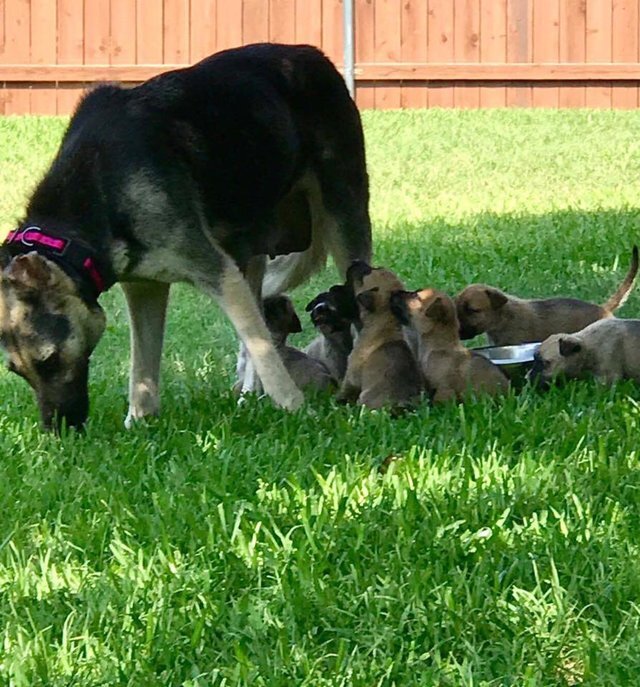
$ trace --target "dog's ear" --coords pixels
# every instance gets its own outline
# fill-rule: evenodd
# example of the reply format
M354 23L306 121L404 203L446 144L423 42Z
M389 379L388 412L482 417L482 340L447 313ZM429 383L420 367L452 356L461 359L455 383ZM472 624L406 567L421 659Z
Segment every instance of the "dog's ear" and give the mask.
M435 321L445 323L450 320L449 314L441 297L437 296L424 312L426 316Z
M574 338L567 337L559 339L559 350L560 354L564 357L569 357L576 354L582 350L582 345L580 341Z
M37 291L49 287L52 274L51 268L47 260L35 252L31 252L16 257L10 262L4 273L8 281L17 289L27 292Z
M486 288L485 292L488 298L492 309L497 310L504 306L508 301L508 299L506 295L498 289L492 288Z
M369 290L360 293L356 298L357 303L362 307L369 312L375 312L375 296L373 290Z

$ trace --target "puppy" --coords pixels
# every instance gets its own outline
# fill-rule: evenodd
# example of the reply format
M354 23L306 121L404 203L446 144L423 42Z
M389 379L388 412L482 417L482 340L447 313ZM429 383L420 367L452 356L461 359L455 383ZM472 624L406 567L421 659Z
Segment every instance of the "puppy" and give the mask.
M352 287L358 304L361 330L348 359L347 369L337 399L344 402L355 402L373 409L384 407L403 408L412 404L420 396L423 386L419 368L404 338L401 326L391 311L389 302L391 293L404 287L392 272L382 268L372 268L365 263L359 261L350 267L347 274L349 283Z
M559 298L525 300L505 293L496 288L480 284L470 285L458 294L455 300L457 313L460 324L460 335L462 339L469 339L486 331L490 343L497 346L541 341L553 334L563 332L575 332L598 320L612 317L615 310L624 304L633 286L638 270L638 247L633 245L631 267L617 291L602 306L575 299Z
M391 296L391 308L400 323L412 327L419 335L419 359L427 390L431 393L434 404L452 399L461 400L471 394L482 394L496 395L506 392L509 386L508 380L496 366L480 355L475 355L461 344L459 336L459 324L453 300L443 292L431 289L425 289L415 292L400 291Z
M559 376L566 378L582 378L591 376L606 384L611 384L622 379L631 379L640 382L640 320L611 318L597 321L578 332L573 334L554 334L542 342L534 360L534 364L529 374L531 379L540 383L544 386Z
M311 388L323 390L337 387L337 382L325 364L320 361L293 347L286 345L288 334L302 331L302 326L290 299L283 295L266 298L262 301L265 320L272 337L274 345L293 381L299 389Z
M306 354L324 363L330 371L334 378L340 381L344 378L347 366L348 357L353 347L353 335L352 328L359 319L358 308L352 290L345 285L334 285L328 291L318 294L306 307L306 311L310 312L311 319L315 327L320 333L304 350Z

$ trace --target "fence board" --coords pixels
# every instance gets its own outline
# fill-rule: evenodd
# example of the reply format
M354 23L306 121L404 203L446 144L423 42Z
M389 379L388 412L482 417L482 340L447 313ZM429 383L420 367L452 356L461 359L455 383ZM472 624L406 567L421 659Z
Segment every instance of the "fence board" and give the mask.
M559 27L560 15L559 0L547 0L543 3L538 2L534 4L533 13L533 26L532 30L533 44L533 60L537 63L557 63L559 59L559 48L560 36ZM540 86L532 87L532 105L543 107L558 107L559 91L557 86L552 85Z
M427 62L427 22L428 4L427 0L406 0L402 3L401 16L401 35L400 58L403 61ZM407 108L426 107L428 103L427 96L427 90L424 83L412 84L405 82L401 88L401 106Z
M18 61L29 62L30 58L30 3L26 0L5 0L4 6L5 20L5 52L4 57L9 61ZM30 111L30 90L24 87L14 86L5 90L4 108L5 114L17 114Z
M31 0L30 30L31 34L31 56L30 63L44 65L56 62L56 34L49 28L56 25L57 19L57 4L48 0ZM36 84L31 87L30 110L31 114L55 115L57 111L57 97L55 88Z
M363 62L373 62L375 58L375 45L374 41L375 29L375 9L372 0L356 0L354 11L355 33L355 58L356 64ZM356 85L356 102L359 107L365 109L375 107L375 83L359 81Z
M295 42L314 45L321 45L322 39L322 0L295 0Z
M136 64L161 64L163 60L163 18L164 8L163 3L158 0L136 0Z
M247 44L256 42L267 41L269 38L269 8L267 0L245 0L242 4L243 9L242 18L242 43Z
M506 0L480 0L480 58L482 62L499 63L506 63L507 41L507 5ZM498 84L480 87L480 106L485 107L504 107L506 103L506 89L504 85Z
M281 43L294 43L296 31L296 3L289 0L269 0L269 11L270 41Z
M82 64L84 60L85 43L84 22L84 0L57 0L57 63L62 64ZM57 89L57 114L71 113L83 91L81 86L68 86Z
M507 63L524 63L532 62L532 4L527 0L508 0L507 9ZM507 105L512 106L527 107L531 105L532 99L531 85L526 84L512 85L507 88Z
M428 43L427 47L428 61L438 63L453 62L454 56L454 12L452 3L443 3L438 0L429 0L428 21ZM429 88L428 101L430 107L452 107L454 103L454 90L452 84L434 84Z
M480 9L478 0L454 0L454 62L472 63L480 61ZM480 105L480 92L479 87L471 82L454 86L454 106L464 108L474 108Z
M190 35L189 30L189 0L164 0L163 33L163 56L165 63L188 64L190 55L189 42Z
M216 38L216 50L222 50L242 44L243 2L230 2L227 0L222 0L217 3L216 22L217 29Z
M217 0L190 0L190 21L189 23L190 35L189 43L190 55L189 63L193 63L197 62L215 52L216 48L216 28Z
M374 41L376 62L393 63L400 61L401 45L401 21L400 4L395 0L374 0L375 10L375 20ZM401 102L399 84L396 88L376 88L375 97L375 107L380 109L400 108ZM378 26L382 30L377 30Z
M625 62L632 63L637 62L640 56L639 51L638 21L639 15L638 0L619 0L613 4L612 13L612 61L617 62ZM612 106L618 108L634 108L638 106L638 84L617 84L612 87L611 100Z
M610 62L612 57L612 38L611 34L612 24L612 3L601 0L586 0L586 62ZM611 107L611 84L601 83L594 86L587 86L585 100L587 107Z
M560 23L559 32L560 42L559 46L560 60L566 63L584 63L586 54L586 7L583 0L563 0L560 4ZM564 87L559 91L559 106L564 107L585 107L585 93L584 84L575 83L570 86Z

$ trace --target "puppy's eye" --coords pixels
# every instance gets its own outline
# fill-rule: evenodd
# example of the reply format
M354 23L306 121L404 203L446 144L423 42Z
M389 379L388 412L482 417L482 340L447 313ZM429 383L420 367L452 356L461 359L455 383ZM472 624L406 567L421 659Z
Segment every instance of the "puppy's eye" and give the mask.
M475 314L480 312L480 309L474 307L466 303L465 308L465 309L468 314Z

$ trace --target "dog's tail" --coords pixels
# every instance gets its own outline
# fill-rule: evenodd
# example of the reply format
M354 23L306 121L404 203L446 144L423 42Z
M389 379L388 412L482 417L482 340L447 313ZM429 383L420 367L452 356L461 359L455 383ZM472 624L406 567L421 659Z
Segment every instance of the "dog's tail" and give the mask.
M623 281L617 290L607 301L603 306L605 310L612 313L625 303L633 287L638 272L639 264L638 246L634 244L632 251L632 260L628 271Z

